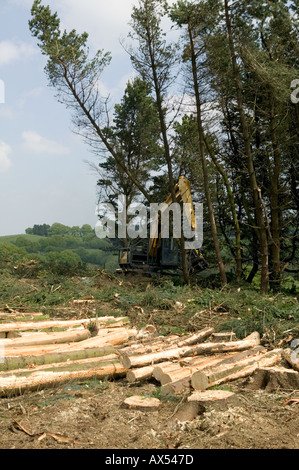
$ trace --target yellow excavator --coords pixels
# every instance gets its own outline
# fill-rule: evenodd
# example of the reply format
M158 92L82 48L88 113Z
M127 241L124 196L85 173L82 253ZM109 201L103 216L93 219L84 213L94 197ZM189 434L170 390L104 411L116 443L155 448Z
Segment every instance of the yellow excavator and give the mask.
M162 235L161 222L163 215L174 201L171 194L170 194L152 220L152 226L157 228L150 233L149 238L141 238L136 240L129 246L119 250L119 264L121 272L143 272L147 274L156 272L165 273L172 273L182 268L180 247L176 240L171 236L164 238ZM188 209L185 213L188 219L189 226L193 232L196 230L196 219L192 199L190 182L186 177L180 176L178 182L175 186L175 192L176 204L181 202L187 205ZM186 249L187 258L189 271L192 273L199 272L207 268L208 264L204 258L201 249Z

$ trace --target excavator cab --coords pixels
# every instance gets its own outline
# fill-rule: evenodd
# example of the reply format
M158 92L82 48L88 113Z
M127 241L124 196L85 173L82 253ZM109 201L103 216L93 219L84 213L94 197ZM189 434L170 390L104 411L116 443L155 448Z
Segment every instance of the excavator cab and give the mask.
M163 273L176 271L182 268L181 252L178 243L172 236L164 239L161 235L161 213L156 215L157 229L155 236L136 240L129 246L119 250L119 261L120 271L125 272L132 272L137 271L147 273L159 272ZM193 231L196 227L196 222L191 195L190 182L184 177L180 177L178 183L175 187L176 202L188 203L190 208L189 221ZM207 268L208 264L204 258L200 249L188 249L186 253L190 273L194 273L199 272ZM168 208L173 201L172 195L169 195L166 200L161 211L162 212Z

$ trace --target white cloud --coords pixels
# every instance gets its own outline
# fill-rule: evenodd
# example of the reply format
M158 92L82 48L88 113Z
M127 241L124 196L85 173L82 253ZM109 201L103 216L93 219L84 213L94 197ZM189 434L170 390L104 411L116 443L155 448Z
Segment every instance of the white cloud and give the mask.
M6 65L15 61L27 59L37 53L37 49L33 46L24 42L19 42L8 40L4 40L0 42L0 66Z
M58 10L58 15L61 19L62 27L68 30L75 28L79 32L85 31L89 33L90 41L95 49L102 49L113 52L112 54L123 52L122 48L119 43L120 38L126 36L129 29L128 24L133 4L136 4L136 0L111 0L107 1L91 0L80 1L72 0L49 0L48 2L53 12Z
M11 161L9 157L9 156L12 152L12 150L10 146L4 142L2 141L0 141L0 173L2 173L8 171L11 166Z
M48 139L40 135L34 131L24 131L22 134L23 143L23 147L27 152L35 154L43 154L60 155L64 155L69 154L70 150L66 147L59 143L53 140Z
M130 28L129 23L131 20L131 15L133 6L138 6L138 0L111 0L107 1L103 0L70 0L47 0L47 4L49 4L52 11L57 11L60 18L62 28L69 30L74 28L80 33L84 31L88 32L90 42L95 49L103 49L111 52L113 56L117 54L124 54L124 50L119 41L126 38ZM174 3L175 0L170 0L169 3Z

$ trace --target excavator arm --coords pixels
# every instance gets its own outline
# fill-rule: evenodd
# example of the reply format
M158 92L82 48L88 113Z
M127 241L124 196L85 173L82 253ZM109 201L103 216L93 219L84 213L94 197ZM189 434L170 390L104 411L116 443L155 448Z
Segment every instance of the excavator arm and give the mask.
M196 229L196 221L194 209L192 200L191 191L191 186L189 181L186 177L180 176L179 181L175 186L175 194L177 203L182 202L188 205L185 208L185 213L188 219L189 225L193 231ZM153 224L156 228L155 235L153 238L150 238L149 245L149 256L156 256L158 248L160 247L161 241L161 219L164 213L174 201L171 194L170 194L165 201L161 208L160 213L155 215L155 219L153 220Z

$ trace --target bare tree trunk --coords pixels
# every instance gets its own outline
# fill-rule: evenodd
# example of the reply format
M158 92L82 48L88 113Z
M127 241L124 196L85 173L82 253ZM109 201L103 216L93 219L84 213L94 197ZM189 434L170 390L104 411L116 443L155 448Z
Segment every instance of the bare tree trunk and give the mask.
M241 232L238 218L236 210L233 192L226 172L222 166L218 161L206 138L205 139L205 143L210 156L215 166L222 177L227 191L234 225L235 237L235 247L236 269L236 281L239 283L242 277L242 257L241 236Z
M256 176L251 149L250 132L245 113L242 92L242 87L239 69L237 62L231 22L229 11L228 0L224 0L226 23L233 71L234 83L235 81L237 103L242 127L242 131L245 148L245 151L247 167L254 204L258 226L259 238L261 253L261 284L260 289L262 294L266 294L268 290L269 277L268 258L268 243L267 232L265 223L260 191L257 183Z
M147 38L153 76L154 87L156 96L156 101L159 117L161 129L162 138L164 147L164 154L167 166L170 190L172 198L173 203L177 203L175 192L175 183L173 175L172 161L170 149L167 132L167 128L165 120L165 115L164 111L163 102L157 70L156 61L152 46L151 32L148 25L147 34ZM179 242L184 280L186 284L190 284L190 279L185 246L185 242L184 237L182 232Z
M213 241L219 269L222 285L227 284L227 280L223 262L217 233L217 229L214 212L209 185L209 180L206 157L205 156L205 140L202 120L201 101L199 91L196 57L192 29L189 23L188 26L188 30L190 45L191 58L193 78L193 83L196 101L197 119L197 124L199 139L199 148L201 161L202 165L204 184L205 195L207 203L210 223Z
M272 266L272 272L270 275L270 283L274 291L277 291L280 286L281 269L280 256L280 219L279 196L279 178L281 169L279 152L275 128L275 108L273 100L271 96L271 105L270 128L273 152L273 170L271 175L270 173L271 185L271 193L270 197L271 201L271 229L272 235L271 244Z

